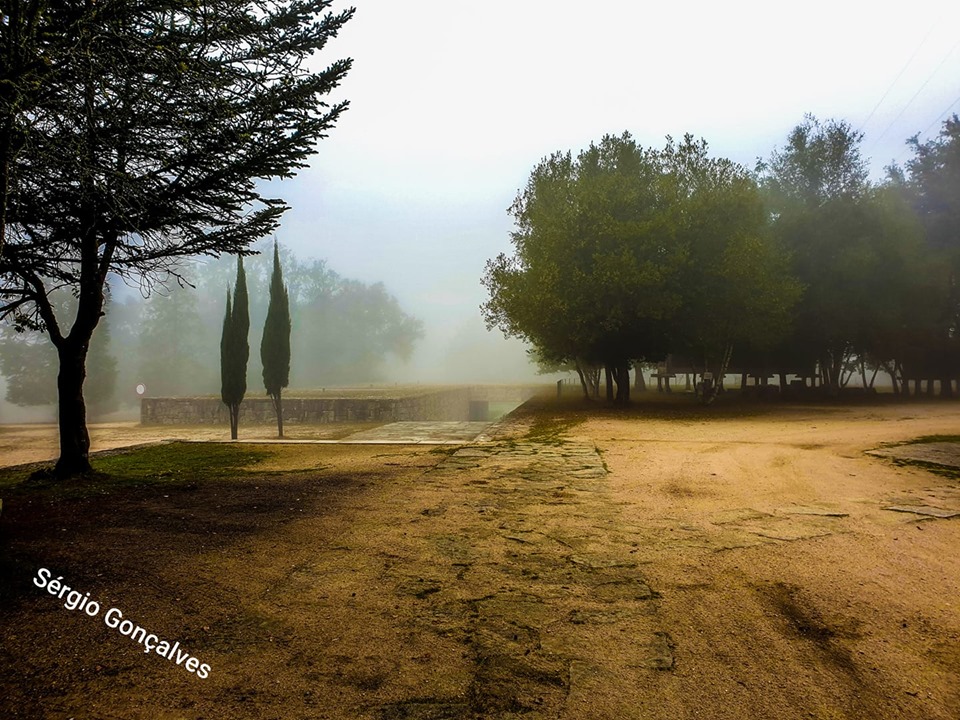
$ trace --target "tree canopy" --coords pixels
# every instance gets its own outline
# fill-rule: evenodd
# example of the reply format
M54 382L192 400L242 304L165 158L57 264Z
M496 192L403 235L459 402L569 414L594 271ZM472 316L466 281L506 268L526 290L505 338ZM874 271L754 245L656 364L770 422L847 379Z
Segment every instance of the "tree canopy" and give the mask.
M860 148L862 135L845 122L807 116L753 173L726 159L710 157L706 143L687 136L660 149L641 149L628 134L607 136L578 154L557 152L538 163L510 210L516 222L512 253L489 260L483 281L490 295L482 310L488 326L527 340L540 367L576 366L587 394L598 365L604 367L624 400L629 365L679 358L683 367L721 379L730 366L763 379L778 373L783 390L792 374L804 388L810 380L834 396L859 372L862 387L871 388L880 369L890 374L896 392L925 378L929 394L936 378L944 395L951 395L960 370L960 119L949 117L937 138L924 143L909 139L913 155L904 168L892 167L885 183L870 183Z
M7 67L10 83L0 101L0 162L3 184L4 242L0 256L0 316L11 317L21 327L43 327L58 350L61 453L56 472L64 476L89 469L82 387L89 340L103 312L104 287L109 273L149 287L179 274L179 259L199 254L245 254L252 241L274 230L286 206L281 200L264 196L258 180L288 177L297 171L346 108L346 102L325 103L351 66L347 59L314 71L314 57L353 15L352 9L333 14L328 0L213 0L201 3L157 0L45 3L13 0L6 5L0 46L18 62ZM79 300L73 318L58 317L48 295L63 287L72 289Z
M804 294L797 307L789 347L779 353L792 357L798 366L818 367L823 388L835 395L844 384L850 362L892 360L892 338L906 320L904 316L916 298L922 260L920 228L909 208L890 189L871 185L867 179L866 163L860 152L861 135L844 122L833 120L823 123L810 116L790 133L786 147L773 151L770 161L759 167L774 234L790 253L792 274L805 286Z
M734 343L749 340L760 342L780 331L800 289L786 274L782 256L767 233L762 202L756 185L747 171L729 160L709 157L706 143L687 135L679 144L670 139L662 150L640 148L627 132L620 136L606 136L574 158L570 153L555 153L538 164L510 210L518 227L511 237L515 252L489 260L483 282L491 296L482 308L488 327L531 341L539 357L550 362L574 361L583 367L602 363L617 383L619 401L629 400L629 366L632 361L661 359L671 352L693 353L705 367L722 373Z

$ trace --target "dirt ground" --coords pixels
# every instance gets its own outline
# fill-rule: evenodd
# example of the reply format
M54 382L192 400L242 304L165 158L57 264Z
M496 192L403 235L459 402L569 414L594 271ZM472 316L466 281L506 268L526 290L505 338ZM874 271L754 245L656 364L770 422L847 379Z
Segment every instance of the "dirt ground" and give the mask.
M0 527L0 713L11 718L284 718L457 719L461 718L680 719L894 718L944 720L960 718L960 520L887 510L894 506L960 510L960 481L865 452L920 436L958 434L960 405L952 403L842 407L731 406L700 410L677 398L672 405L640 405L627 413L530 404L501 425L491 441L458 446L230 445L263 451L265 458L233 476L140 486L72 499L5 491ZM210 666L205 679L104 624L108 607ZM3 462L51 456L51 439L23 427L0 433ZM35 585L41 567L101 604L92 618ZM93 433L99 446L145 441L137 427L114 427Z

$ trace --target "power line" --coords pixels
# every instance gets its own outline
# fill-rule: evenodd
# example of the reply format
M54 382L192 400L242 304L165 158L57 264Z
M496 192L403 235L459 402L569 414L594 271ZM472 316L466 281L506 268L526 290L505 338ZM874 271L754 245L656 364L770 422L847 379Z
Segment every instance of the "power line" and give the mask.
M914 50L910 57L903 66L893 81L892 81L883 95L873 108L867 117L860 125L858 132L862 132L889 94L890 92L900 79L911 64L918 53L924 45L939 22L935 20L926 34Z
M926 135L929 130L942 121L945 116L949 114L952 109L960 103L960 96L959 96L943 111L921 132L917 136L918 140L922 136ZM909 150L900 153L891 163L899 164L906 156L909 152Z
M919 135L924 135L936 124L940 123L943 119L960 101L960 95L929 125Z
M927 78L917 91L903 107L897 115L877 138L873 140L868 150L876 146L880 141L899 119L932 79L936 76L947 60L956 50L960 45L960 40L949 50L933 72Z

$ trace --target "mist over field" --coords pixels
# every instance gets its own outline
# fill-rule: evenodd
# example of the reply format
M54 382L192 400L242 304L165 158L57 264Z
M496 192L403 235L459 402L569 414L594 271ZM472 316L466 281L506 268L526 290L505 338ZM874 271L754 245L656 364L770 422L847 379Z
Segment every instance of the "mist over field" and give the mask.
M507 213L540 161L556 152L578 153L608 134L630 131L642 147L661 147L666 136L705 138L712 156L729 159L748 170L779 147L806 114L848 122L870 184L883 183L888 163L906 164L914 157L906 138L931 143L956 107L958 6L937 0L912 5L913 22L904 22L901 8L818 2L786 22L765 4L745 1L726 6L694 2L680 18L670 4L634 5L606 0L584 15L571 3L497 3L481 9L428 0L403 4L366 0L314 62L319 69L336 57L354 58L343 83L331 90L330 103L349 101L349 106L295 177L260 183L266 195L284 198L290 205L275 234L285 252L287 279L312 266L325 279L295 298L291 389L355 384L509 382L545 381L527 355L528 345L487 330L479 308L491 298L481 281L488 261L510 251L516 218ZM184 276L198 288L155 292L149 300L113 279L104 327L96 329L93 344L106 360L89 368L86 390L93 418L136 407L138 383L148 394L218 394L219 336L232 260L216 262L207 260ZM55 357L41 340L12 335L6 328L0 369L7 380L0 407L2 421L53 416ZM266 298L266 275L260 258L251 258L250 394L261 392L258 344ZM270 237L257 246L269 250Z
M529 364L523 344L486 331L477 311L471 314L462 297L451 294L446 304L441 297L418 312L402 307L385 285L344 278L322 261L300 258L281 247L293 314L291 380L289 391L381 384L433 384L538 381L535 369ZM139 291L114 282L106 316L94 335L93 349L102 348L109 361L106 368L90 363L85 395L93 419L138 419L138 385L143 385L146 397L220 394L220 334L226 291L236 271L236 259L223 258L188 264L182 276L196 287L168 284L144 299ZM0 422L49 422L56 419L56 354L41 333L17 333L5 327L0 355ZM249 396L264 394L259 349L265 314L272 242L260 242L261 253L244 259L251 301L250 359L247 374ZM61 306L65 315L72 309L66 295Z

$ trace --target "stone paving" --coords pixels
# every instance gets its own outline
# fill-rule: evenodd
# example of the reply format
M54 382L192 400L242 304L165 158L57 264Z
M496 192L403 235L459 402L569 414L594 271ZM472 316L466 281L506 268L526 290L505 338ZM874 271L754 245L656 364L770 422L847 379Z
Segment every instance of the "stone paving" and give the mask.
M868 454L879 457L888 457L894 459L924 462L951 468L960 468L960 443L952 442L936 442L934 443L915 443L882 448L869 451Z
M950 484L939 484L890 497L886 510L903 513L924 519L948 519L960 516L960 488ZM960 443L952 442L935 442L933 443L915 443L882 448L868 452L869 455L903 461L925 463L949 470L960 470Z
M422 556L435 557L432 576L412 578L399 574L391 579L397 593L408 593L422 601L418 632L455 638L470 649L475 668L469 693L471 709L488 717L554 717L568 712L587 717L598 682L609 699L612 686L622 685L625 712L630 694L647 673L669 671L673 666L673 641L656 623L657 592L646 583L635 555L637 544L617 531L618 509L608 495L604 461L594 446L577 442L549 443L500 441L461 447L423 476L417 490L425 505L420 514L429 520L418 525ZM467 716L461 699L422 698L381 708L380 717L421 719ZM616 657L599 649L617 647Z
M347 444L431 444L435 445L452 444L460 445L474 440L486 429L490 426L491 422L439 421L406 421L390 423L376 428L352 434L337 442Z
M468 716L468 710L489 717L635 717L636 688L656 682L655 675L674 669L675 641L661 623L658 610L660 594L644 577L642 549L662 547L697 547L717 551L768 543L787 543L846 532L848 512L833 506L789 505L767 512L746 508L717 511L701 526L678 525L674 518L651 518L642 525L629 522L607 488L607 470L600 452L591 444L573 441L542 442L502 439L489 430L478 442L457 449L419 480L422 505L419 542L426 556L437 558L430 577L391 577L397 593L408 593L422 602L418 633L436 633L469 646L475 668L466 704L462 698L421 698L380 708L380 717L420 720ZM932 517L949 517L960 504L960 489L943 486L892 499L901 504L888 509ZM600 696L605 701L603 712L594 706Z

